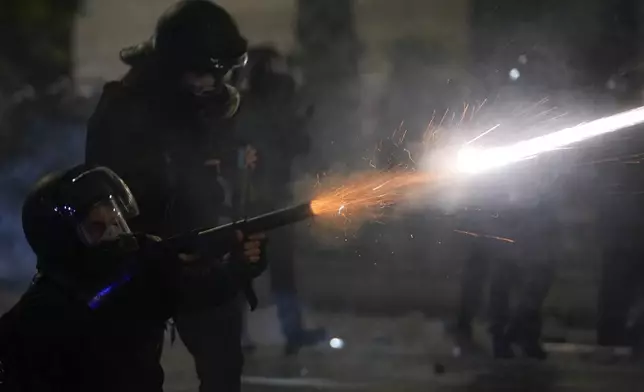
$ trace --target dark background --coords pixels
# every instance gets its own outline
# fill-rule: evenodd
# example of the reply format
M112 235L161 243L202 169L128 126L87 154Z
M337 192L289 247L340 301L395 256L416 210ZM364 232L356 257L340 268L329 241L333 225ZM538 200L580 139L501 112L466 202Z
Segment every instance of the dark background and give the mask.
M389 133L402 119L408 122L411 140L428 118L427 111L487 97L495 97L508 88L531 102L547 96L562 103L574 96L574 106L600 102L614 110L638 104L641 100L640 51L644 18L638 1L473 0L468 3L467 57L461 62L466 76L446 84L439 80L425 89L417 72L431 72L433 66L449 66L447 42L437 42L431 37L399 38L388 55L389 68L381 112L366 114L376 126L368 133L359 133L365 114L360 112L362 83L361 64L365 49L358 30L355 4L350 0L297 0L294 30L298 48L289 54L304 72L306 99L316 104L316 116L310 128L315 147L306 160L311 173L339 165L346 170L365 168L364 152L372 150L375 139ZM81 95L73 78L73 58L74 20L87 6L78 1L6 0L0 2L0 229L0 277L8 286L24 284L33 271L33 258L22 237L19 216L21 201L32 182L45 172L74 164L82 158L84 123L96 102L96 94ZM417 238L432 238L431 244L410 245L405 230L396 221L375 235L384 236L394 254L376 264L355 259L361 241L345 243L342 233L332 247L301 252L300 272L304 295L318 305L356 309L387 310L452 308L455 299L459 270L458 263L445 262L464 257L458 245L448 247L449 224L421 220L411 229ZM590 217L581 223L565 223L570 217L563 213L561 219L572 233L561 256L568 260L558 278L582 279L581 294L588 309L593 308L592 287L597 276L590 260L598 257L597 249L581 246L597 228ZM558 293L555 287L553 303L561 308L562 298L578 298ZM522 77L513 82L507 76L512 68L520 69ZM439 247L433 238L444 238L446 242ZM428 279L434 282L429 294L426 289ZM523 55L529 60L524 65L518 58ZM379 290L388 288L386 299ZM593 215L585 209L580 215ZM356 277L367 276L356 283Z

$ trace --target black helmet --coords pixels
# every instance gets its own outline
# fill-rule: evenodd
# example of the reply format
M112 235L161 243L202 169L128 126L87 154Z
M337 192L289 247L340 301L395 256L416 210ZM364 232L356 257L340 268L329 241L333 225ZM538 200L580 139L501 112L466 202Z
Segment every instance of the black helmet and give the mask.
M246 61L247 41L240 33L238 27L230 14L221 7L210 1L204 0L182 0L171 7L162 15L157 23L155 34L151 42L132 48L125 49L121 54L125 62L141 53L152 52L156 54L163 65L174 71L197 70L221 72L225 73L235 67L244 65Z
M72 263L79 252L87 248L89 244L84 241L79 226L93 207L105 202L121 217L127 233L130 233L124 220L138 215L138 209L135 199L126 184L112 171L104 167L92 167L81 165L62 173L50 174L39 180L24 202L22 216L23 229L28 242L38 258L38 269L50 267L53 262L58 268L66 263Z

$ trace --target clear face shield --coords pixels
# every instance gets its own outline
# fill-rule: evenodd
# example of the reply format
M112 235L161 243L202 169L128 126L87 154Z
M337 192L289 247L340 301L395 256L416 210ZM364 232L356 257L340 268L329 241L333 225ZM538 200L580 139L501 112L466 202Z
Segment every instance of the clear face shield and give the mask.
M84 172L72 179L61 191L60 197L61 201L54 209L76 227L77 234L81 242L88 247L92 247L119 239L121 237L132 234L126 220L138 215L138 207L134 198L126 184L112 171L103 167L98 167Z
M97 204L90 208L84 219L77 225L77 231L80 239L86 246L91 247L99 245L106 242L111 242L117 240L121 237L132 233L118 204L111 197L110 200L97 203Z

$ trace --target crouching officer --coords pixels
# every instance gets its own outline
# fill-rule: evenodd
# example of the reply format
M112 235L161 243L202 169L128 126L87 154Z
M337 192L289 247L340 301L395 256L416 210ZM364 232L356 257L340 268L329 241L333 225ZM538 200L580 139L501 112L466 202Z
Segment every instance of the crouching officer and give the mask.
M62 174L49 175L40 180L24 203L22 215L24 233L37 258L37 274L31 286L14 307L0 319L0 382L6 391L162 391L163 375L158 356L166 321L181 303L196 309L216 306L235 297L242 282L259 274L264 268L261 258L261 236L250 237L245 241L223 246L214 259L157 252L159 240L148 236L132 234L126 220L138 215L138 207L129 189L119 177L107 168L92 168L81 165Z

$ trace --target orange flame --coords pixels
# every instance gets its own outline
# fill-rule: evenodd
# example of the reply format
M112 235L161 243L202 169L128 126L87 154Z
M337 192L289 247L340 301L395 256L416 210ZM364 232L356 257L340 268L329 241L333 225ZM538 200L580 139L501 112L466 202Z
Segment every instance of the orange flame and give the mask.
M311 202L311 209L316 216L334 214L346 216L376 208L383 208L394 204L420 184L436 181L438 177L432 174L413 172L389 172L385 173L371 172L354 177L342 185L320 195Z

